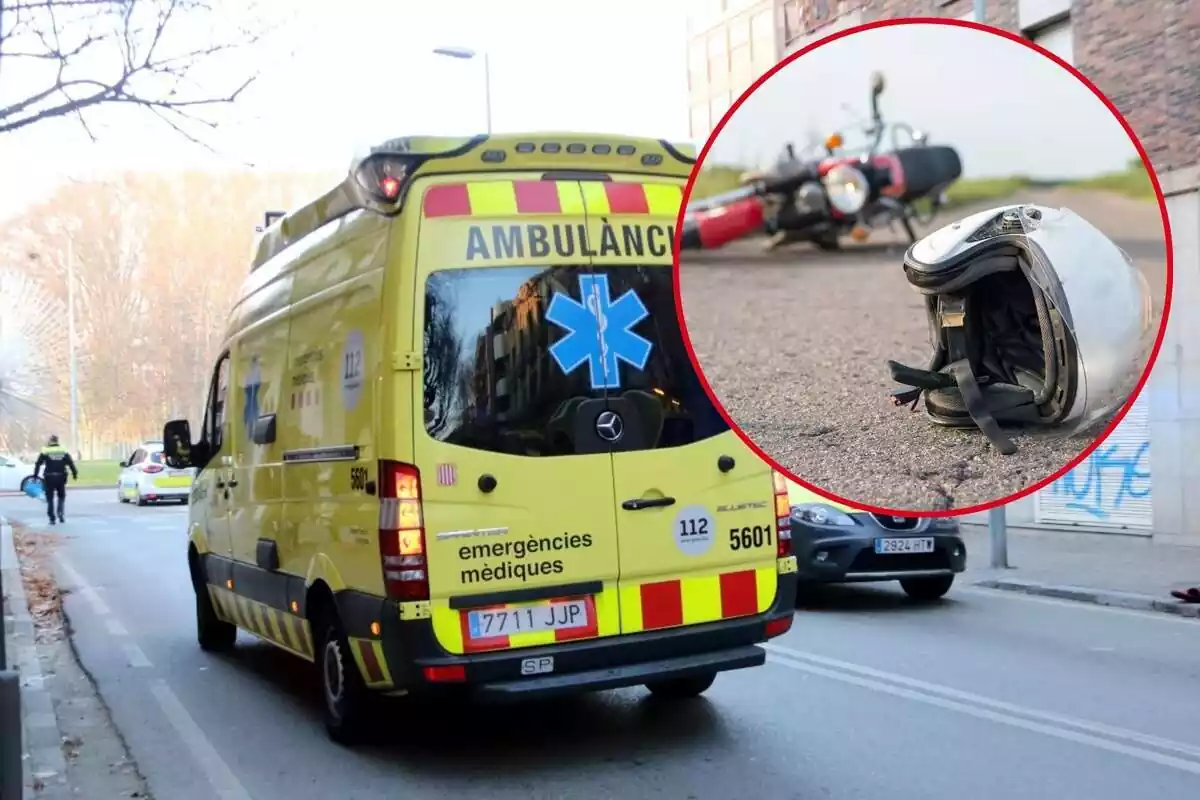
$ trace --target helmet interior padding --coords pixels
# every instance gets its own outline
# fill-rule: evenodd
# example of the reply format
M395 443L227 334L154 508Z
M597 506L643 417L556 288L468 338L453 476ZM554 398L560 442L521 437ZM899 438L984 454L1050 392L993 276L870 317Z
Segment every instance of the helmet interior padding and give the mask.
M915 404L923 395L928 416L937 424L953 427L977 427L1006 455L1016 451L1016 445L1000 430L1002 425L1042 424L1057 421L1069 408L1074 395L1074 381L1060 381L1075 355L1072 338L1067 334L1060 312L1048 303L1045 293L1035 287L1020 258L1011 258L1008 269L992 269L975 280L952 291L927 295L927 306L935 348L927 370L916 369L889 360L890 375L896 382L915 388L892 393L893 402L899 405Z

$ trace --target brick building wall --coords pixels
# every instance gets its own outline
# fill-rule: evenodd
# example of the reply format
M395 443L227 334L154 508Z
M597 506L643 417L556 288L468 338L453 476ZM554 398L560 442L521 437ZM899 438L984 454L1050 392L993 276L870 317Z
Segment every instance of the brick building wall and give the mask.
M1130 122L1158 172L1189 167L1200 163L1200 2L1193 0L1065 0L1059 5L1068 10L1049 19L1053 23L1070 22L1074 65L1105 93ZM864 21L911 16L963 17L973 12L974 0L783 0L779 20L786 43L819 30L843 14L861 10ZM1034 0L985 0L985 20L988 24L1036 39L1036 28L1023 28L1021 16L1045 4Z

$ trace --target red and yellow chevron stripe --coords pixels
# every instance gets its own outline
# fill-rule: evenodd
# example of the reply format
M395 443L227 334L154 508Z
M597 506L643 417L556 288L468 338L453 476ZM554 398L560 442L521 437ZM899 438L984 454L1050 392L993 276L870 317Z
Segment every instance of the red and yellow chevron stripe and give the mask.
M647 215L675 218L682 201L682 186L675 184L609 181L582 181L498 180L434 185L425 190L422 207L425 218L518 216L527 215L580 215L584 214Z
M222 588L210 585L209 590L215 610L221 619L305 658L312 659L314 655L312 636L309 623L301 617L272 608L264 604L253 601Z
M623 586L621 592L622 633L631 633L704 623L765 612L774 600L777 584L776 563L766 567Z

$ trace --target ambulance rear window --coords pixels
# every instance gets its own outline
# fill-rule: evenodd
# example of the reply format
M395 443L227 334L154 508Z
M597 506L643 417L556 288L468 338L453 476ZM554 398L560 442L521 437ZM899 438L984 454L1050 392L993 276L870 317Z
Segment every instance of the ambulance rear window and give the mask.
M424 328L424 414L427 433L439 440L471 448L534 457L594 453L601 449L588 416L619 399L626 414L637 417L618 446L619 450L664 448L689 444L726 431L727 426L708 400L688 358L676 320L670 266L621 266L598 269L587 265L445 269L430 274L426 282Z

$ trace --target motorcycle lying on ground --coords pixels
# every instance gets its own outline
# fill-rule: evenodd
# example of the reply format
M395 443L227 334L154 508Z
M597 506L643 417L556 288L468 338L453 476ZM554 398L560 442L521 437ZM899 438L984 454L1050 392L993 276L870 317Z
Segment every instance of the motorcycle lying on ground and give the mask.
M825 157L799 158L789 143L772 171L744 175L745 184L737 189L688 204L681 232L681 249L713 249L757 232L768 233L767 250L789 243L807 241L824 250L837 250L846 234L860 242L868 239L872 230L899 222L911 244L918 239L912 221L928 226L945 202L945 191L962 175L961 159L954 147L928 144L926 135L902 123L891 125L893 149L883 154L878 152L888 125L883 122L878 100L884 89L884 77L877 72L872 79L871 103L872 121L867 130L872 142L863 155L846 154L840 133L827 138ZM912 144L901 147L899 132L906 132ZM921 214L918 202L928 200L929 213Z

